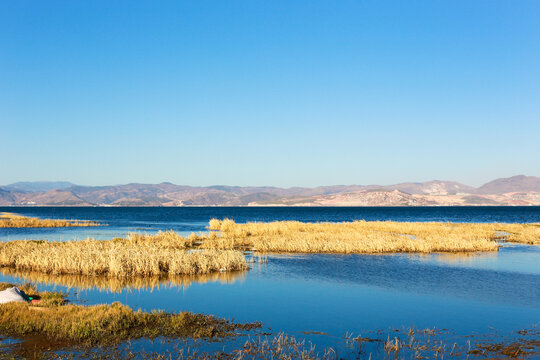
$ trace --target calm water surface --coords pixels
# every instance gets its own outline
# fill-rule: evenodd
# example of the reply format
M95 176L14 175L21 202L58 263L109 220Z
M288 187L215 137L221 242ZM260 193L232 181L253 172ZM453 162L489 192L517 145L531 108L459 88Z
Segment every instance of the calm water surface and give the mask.
M15 212L23 215L50 218L86 220L96 221L109 225L105 227L44 229L0 229L0 241L22 239L26 238L31 239L68 240L91 237L101 239L110 239L116 236L122 236L131 231L141 231L152 232L169 229L184 233L205 231L209 220L213 218L230 218L238 222L257 221L294 220L306 222L337 222L358 220L429 221L470 222L515 222L519 223L540 222L540 207L418 207L410 208L388 207L259 207L193 207L189 208L151 207L124 208L110 207L0 207L0 212Z
M229 274L215 274L208 277L133 283L117 283L109 286L75 277L46 277L36 274L5 271L0 276L0 281L37 281L41 289L69 291L71 300L88 304L107 303L118 301L142 310L191 311L211 314L240 321L260 321L274 332L283 331L301 336L303 331L322 331L330 336L310 336L320 346L335 346L346 332L360 333L380 329L401 328L413 325L419 328L450 328L458 334L483 333L493 330L509 333L540 323L540 246L506 244L499 252L468 255L429 254L359 255L271 255L267 264L254 264L248 272ZM64 240L92 237L107 239L133 231L154 231L172 229L183 232L204 231L210 218L231 218L239 222L283 220L320 221L380 220L474 222L540 222L540 207L476 207L472 208L0 208L0 210L47 218L87 219L107 223L106 227L54 229L0 229L0 241L26 238Z

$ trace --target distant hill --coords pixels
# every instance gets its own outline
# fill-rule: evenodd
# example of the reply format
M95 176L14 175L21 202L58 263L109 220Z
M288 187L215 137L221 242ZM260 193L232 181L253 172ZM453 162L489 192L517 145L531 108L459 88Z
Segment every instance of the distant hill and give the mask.
M435 180L421 183L404 183L390 186L385 188L395 189L411 194L438 194L443 195L450 194L465 193L469 193L474 192L475 188L473 187L456 182L450 181L446 181Z
M0 189L0 204L11 204L16 202L16 200L13 194L8 190L1 188Z
M513 177L497 179L487 183L478 188L477 191L478 194L497 194L513 192L526 192L531 191L540 192L540 177L528 176L523 175L513 176Z
M6 190L26 192L42 192L57 189L64 189L74 185L73 183L62 181L53 182L51 181L40 181L36 182L18 182L4 186L2 187Z
M495 180L476 188L456 182L436 180L417 183L410 182L391 185L346 185L324 186L312 188L298 187L289 188L267 187L245 187L220 185L205 187L184 186L169 183L153 184L145 184L133 183L124 185L104 186L81 186L66 182L22 182L0 187L0 206L30 205L35 206L45 205L54 206L426 206L483 205L540 205L540 178L520 175L509 178Z

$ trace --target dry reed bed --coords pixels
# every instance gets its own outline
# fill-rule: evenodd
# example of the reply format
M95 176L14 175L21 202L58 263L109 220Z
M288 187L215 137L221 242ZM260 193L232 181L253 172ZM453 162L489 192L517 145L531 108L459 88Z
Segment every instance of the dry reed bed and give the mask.
M500 245L496 242L504 237L509 241L540 245L540 224L454 223L437 223L376 221L372 222L358 221L343 223L305 223L294 221L281 221L266 223L253 223L238 224L228 219L223 220L211 219L209 228L212 232L208 235L200 235L195 240L201 243L200 247L208 249L250 249L263 252L328 253L384 253L407 252L425 253L436 252L459 252L496 251Z
M0 213L0 228L41 228L64 227L78 227L99 226L100 224L95 222L83 220L73 220L51 219L43 219L32 217L26 217L11 213L4 213Z
M24 270L30 270L53 274L107 275L112 276L148 276L194 274L204 274L216 271L246 270L248 266L245 257L241 252L233 250L189 250L193 243L193 239L184 238L173 232L161 232L155 235L133 234L124 239L107 240L103 241L90 239L79 241L58 242L40 241L29 241L25 240L0 243L0 267L8 267Z
M193 234L186 238L172 231L158 233L154 235L132 234L126 238L107 241L91 240L60 242L38 241L13 241L0 244L0 266L50 274L101 275L120 277L205 274L218 271L248 270L247 260L240 250L248 249L263 252L313 253L385 253L408 252L422 253L441 252L452 253L486 251L495 251L499 248L498 239L540 245L540 224L500 224L393 222L374 222L358 221L346 223L304 223L292 221L238 224L231 220L221 220L211 219L209 227L210 233L206 235Z

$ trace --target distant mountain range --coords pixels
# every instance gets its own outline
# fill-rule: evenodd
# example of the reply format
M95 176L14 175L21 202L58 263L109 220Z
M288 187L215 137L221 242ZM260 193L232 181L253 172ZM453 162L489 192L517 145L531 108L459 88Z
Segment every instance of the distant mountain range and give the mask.
M519 175L508 178L497 179L476 188L456 182L435 180L421 183L404 183L393 185L348 185L324 186L312 188L298 187L291 188L219 186L200 187L176 185L171 183L151 184L133 184L108 186L81 186L66 182L20 182L0 187L0 206L18 206L22 205L35 206L441 206L464 205L540 205L540 177Z
M37 181L35 182L18 182L8 185L1 187L5 190L11 190L23 192L43 192L51 190L59 189L63 189L76 185L70 182L60 181L56 182L48 181Z

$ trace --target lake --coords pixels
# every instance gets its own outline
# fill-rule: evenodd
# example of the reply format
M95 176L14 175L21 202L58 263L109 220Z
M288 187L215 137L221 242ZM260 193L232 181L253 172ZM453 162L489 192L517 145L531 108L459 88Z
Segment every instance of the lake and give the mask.
M516 331L540 324L540 247L505 243L498 252L462 255L454 254L330 255L269 255L267 263L253 263L249 272L169 279L143 279L111 283L104 280L65 276L59 277L4 270L0 276L0 281L18 282L35 281L42 290L59 290L68 292L71 301L87 304L109 303L117 301L142 310L189 311L210 314L239 321L262 321L264 330L274 334L282 331L313 342L320 348L330 346L343 350L343 339L346 334L366 334L410 327L450 329L454 337L495 331L511 336ZM133 231L153 232L170 229L183 233L204 232L211 218L231 218L238 222L255 221L294 220L309 222L326 221L333 222L361 220L476 222L540 222L540 207L429 207L407 208L224 208L211 207L179 208L86 208L23 207L0 209L29 216L99 221L107 226L82 228L22 229L0 229L0 241L23 239L45 239L61 241L87 238L112 239ZM136 346L152 349L162 349L168 345L141 341Z

